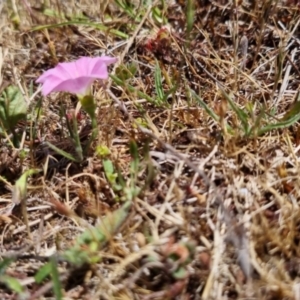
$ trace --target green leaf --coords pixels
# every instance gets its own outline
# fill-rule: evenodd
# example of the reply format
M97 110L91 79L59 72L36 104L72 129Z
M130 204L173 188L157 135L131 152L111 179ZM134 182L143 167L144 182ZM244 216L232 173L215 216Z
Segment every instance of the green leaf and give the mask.
M17 279L10 276L5 275L1 275L3 276L0 276L0 282L2 282L11 290L19 294L21 294L23 292L23 288L19 281Z
M23 96L20 90L15 86L11 85L4 90L0 98L0 118L3 124L7 130L12 131L18 122L23 119L26 119L27 109L27 105Z
M163 13L158 7L154 7L152 10L152 14L153 18L157 23L162 24L166 24L167 22L167 20Z
M39 169L30 169L26 171L25 171L16 182L13 188L13 194L12 198L13 202L18 204L19 203L26 197L27 191L27 181L28 177L34 174L41 172L41 170Z
M35 275L34 277L36 282L39 283L41 283L46 277L50 275L51 271L51 269L52 267L50 262L47 263L41 267Z
M12 258L4 258L4 259L0 261L0 275L4 274L9 265L15 260Z
M117 172L115 172L113 164L111 160L107 159L106 159L104 160L103 161L103 166L105 174L107 179L111 185L114 191L118 191L122 190L122 186L118 184L117 185L116 179L119 177Z
M132 159L130 163L130 176L131 174L130 187L126 186L124 190L126 198L126 199L131 201L136 197L138 196L141 191L141 188L136 185L137 179L137 175L139 171L139 163L140 161L139 156L138 147L135 140L131 139L133 140L130 140L129 148Z
M106 178L111 178L111 175L114 174L114 167L112 161L108 159L104 159L106 160L103 160L103 166L105 174L108 177Z

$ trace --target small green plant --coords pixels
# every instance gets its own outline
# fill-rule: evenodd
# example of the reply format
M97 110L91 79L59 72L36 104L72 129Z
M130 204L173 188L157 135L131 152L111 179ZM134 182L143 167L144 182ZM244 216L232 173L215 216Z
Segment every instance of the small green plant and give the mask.
M0 118L1 126L0 130L1 134L12 134L13 138L13 143L15 147L19 146L20 139L20 135L16 131L16 127L19 121L26 120L27 109L27 105L23 96L20 90L15 86L11 85L6 88L2 93L0 97Z
M243 109L240 108L222 88L221 93L237 117L240 122L240 126L234 128L225 122L225 126L228 133L233 134L239 134L239 132L242 132L242 136L247 137L251 137L260 136L272 130L288 128L300 120L300 102L297 100L281 119L277 118L270 113L267 112L265 107L261 106L258 114L256 116L254 113L254 105L249 104ZM221 119L219 115L202 100L194 91L190 89L189 92L192 98L194 98L199 105L205 110L208 115L218 123L220 123ZM299 96L296 98L299 99Z
M128 93L137 95L138 97L146 99L149 103L156 104L156 101L146 94L142 92L137 88L136 88L128 83L127 80L125 80L115 75L110 75L110 76L115 84L124 88Z
M84 264L94 264L100 261L101 257L98 252L103 247L116 232L127 218L131 207L131 202L127 201L120 208L104 217L100 224L94 227L87 228L82 234L78 236L73 246L61 254L60 259L64 260L71 264L74 267L80 268ZM36 282L40 283L49 277L51 278L53 285L53 291L56 299L62 299L62 290L60 277L57 265L58 257L52 256L50 261L41 267L34 277ZM0 272L1 270L1 264L0 266Z
M167 101L168 95L174 94L179 85L178 80L170 79L166 72L165 73L158 61L156 61L154 69L154 79L155 95L152 97L142 92L137 88L131 85L129 81L133 78L137 71L135 65L122 66L118 68L115 75L110 75L115 84L124 88L128 94L136 95L141 98L143 98L152 104L158 107L171 107ZM169 87L168 89L164 90L163 83L164 81ZM136 105L138 108L139 106L137 103Z
M110 238L114 234L127 218L132 203L131 201L127 201L118 209L112 213L107 215L101 222L98 226L89 228L76 239L75 245L71 248L64 252L63 256L66 260L74 265L79 266L85 263L97 263L101 258L97 252Z
M96 155L102 158L104 158L110 155L110 151L108 147L104 145L98 145L96 148Z
M123 64L118 67L117 68L115 73L117 77L118 77L123 81L125 81L132 78L136 75L137 71L137 66L135 63L131 63L126 65Z
M139 158L138 150L135 141L131 141L129 148L131 156L130 168L129 169L130 178L126 181L119 170L116 170L113 163L110 159L106 158L102 160L104 170L107 180L112 188L115 192L123 192L124 194L121 200L129 201L133 201L136 196L141 192L141 188L137 184L138 180L137 175L141 170L141 166Z

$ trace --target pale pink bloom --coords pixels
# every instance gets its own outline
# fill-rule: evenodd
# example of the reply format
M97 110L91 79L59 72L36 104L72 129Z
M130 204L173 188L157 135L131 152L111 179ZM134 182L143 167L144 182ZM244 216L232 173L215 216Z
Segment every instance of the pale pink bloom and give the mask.
M92 58L88 57L82 57L76 61L72 62L59 63L56 67L46 71L38 78L36 82L43 84L42 88L42 92L45 96L52 92L57 92L61 91L68 92L82 96L87 95L92 84L96 79L107 79L108 75L107 66L116 62L117 58L106 56Z

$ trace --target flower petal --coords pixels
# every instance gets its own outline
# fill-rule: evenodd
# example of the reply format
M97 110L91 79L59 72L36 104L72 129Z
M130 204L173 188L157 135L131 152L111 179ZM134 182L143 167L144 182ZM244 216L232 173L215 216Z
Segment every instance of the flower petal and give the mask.
M50 75L51 77L51 75L53 71L53 69L51 69L46 71L35 81L38 83L44 83L47 79Z
M45 97L46 96L52 92L55 91L56 86L58 86L62 82L61 78L56 77L52 75L48 75L44 82L43 83L42 89L42 93Z
M93 59L89 57L82 57L75 62L77 71L78 77L81 76L89 76L91 72L90 70L91 70L93 63Z
M92 70L91 71L90 76L93 76L94 78L103 79L107 79L108 77L107 65L101 61L97 61L94 65Z
M107 66L117 61L117 58L107 56L106 56L92 58L88 57L82 57L76 61L72 62L60 63L55 67L45 72L35 82L43 84L42 91L44 95L48 95L50 93L54 91L63 91L83 95L88 92L88 90L95 79L107 79L108 75Z
M97 75L96 72L98 71L99 73L97 78L102 79L106 79L108 76L107 72L107 68L104 68L104 67L116 62L118 58L114 58L109 56L103 56L101 57L97 57L93 58L87 57L83 57L76 61L76 65L77 69L79 75L83 76L88 76L92 74L95 76ZM104 65L101 68L100 65Z
M79 75L76 66L76 62L68 62L66 63L59 63L53 70L53 75L54 75L63 79L66 79L75 78Z
M107 66L117 62L118 59L115 57L106 56L102 56L98 58L95 58L99 60L100 60L107 65Z
M61 91L73 93L79 95L85 95L95 79L90 77L79 77L75 79L69 79L62 81L51 90L57 92Z

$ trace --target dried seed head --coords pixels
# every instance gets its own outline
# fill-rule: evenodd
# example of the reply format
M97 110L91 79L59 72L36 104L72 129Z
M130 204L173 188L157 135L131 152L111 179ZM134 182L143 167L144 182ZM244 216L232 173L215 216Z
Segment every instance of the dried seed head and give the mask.
M243 34L243 36L240 41L240 46L242 57L242 62L241 66L243 70L244 69L246 64L247 55L248 49L248 39L245 34L244 36Z

